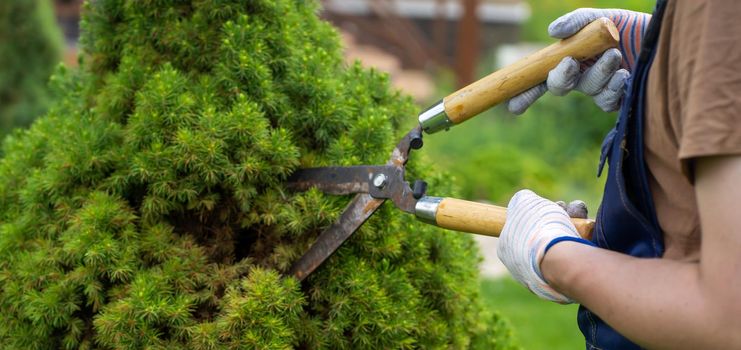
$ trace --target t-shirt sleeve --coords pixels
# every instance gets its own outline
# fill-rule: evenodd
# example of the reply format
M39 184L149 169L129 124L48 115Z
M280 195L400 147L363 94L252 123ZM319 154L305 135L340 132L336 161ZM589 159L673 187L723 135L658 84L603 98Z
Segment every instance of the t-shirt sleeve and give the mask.
M688 79L680 84L686 85L681 98L685 98L679 144L679 157L685 165L694 158L705 156L741 154L741 19L741 7L736 0L716 0L712 1L688 1L683 4L689 7L679 13L682 23L681 30L674 33L685 37L678 51L679 56L672 60L679 65L672 69L689 70L679 73Z

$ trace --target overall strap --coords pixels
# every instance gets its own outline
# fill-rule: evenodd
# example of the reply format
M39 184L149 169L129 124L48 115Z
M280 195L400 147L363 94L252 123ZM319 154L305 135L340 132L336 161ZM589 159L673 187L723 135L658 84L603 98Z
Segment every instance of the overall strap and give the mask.
M661 25L667 1L659 0L644 38L640 53L626 87L626 95L622 104L615 128L609 133L604 142L600 162L600 170L606 159L609 159L609 169L603 197L597 216L593 242L600 247L636 257L653 258L660 257L664 251L663 238L658 222L648 181L648 170L644 159L643 126L648 75L657 47ZM639 350L639 346L620 334L584 306L580 306L578 316L579 327L585 338L587 349L618 349ZM598 271L601 267L597 264L593 268Z
M641 51L633 72L634 79L631 85L629 95L632 100L629 106L630 110L626 114L624 137L628 151L625 155L625 164L623 168L626 181L626 193L633 201L637 208L651 224L657 233L661 232L648 180L644 151L644 128L647 82L650 68L657 50L660 30L666 6L668 0L659 0L643 40ZM663 241L664 237L655 237Z

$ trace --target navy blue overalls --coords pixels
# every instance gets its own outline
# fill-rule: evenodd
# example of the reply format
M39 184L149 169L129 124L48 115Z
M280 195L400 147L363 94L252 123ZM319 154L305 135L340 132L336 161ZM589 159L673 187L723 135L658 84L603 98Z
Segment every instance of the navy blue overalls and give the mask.
M615 128L608 134L603 143L599 169L600 174L607 159L609 168L602 202L597 215L593 241L599 247L638 257L652 258L661 257L664 251L663 236L660 230L647 178L647 170L644 159L644 127L646 82L657 44L661 20L666 4L666 0L659 0L645 36L638 60L626 85L626 92ZM586 308L581 306L578 313L579 328L585 337L587 349L640 349L640 347L619 334ZM597 271L600 266L593 266Z

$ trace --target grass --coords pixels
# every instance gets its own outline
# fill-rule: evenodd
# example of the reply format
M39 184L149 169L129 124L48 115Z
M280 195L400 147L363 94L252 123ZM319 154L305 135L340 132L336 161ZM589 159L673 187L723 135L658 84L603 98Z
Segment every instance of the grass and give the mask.
M553 350L564 349L584 349L583 337L579 331L576 322L577 305L562 305L542 300L538 298L509 277L494 280L488 279L483 281L481 286L486 305L507 318L512 325L515 339L525 350L549 349Z

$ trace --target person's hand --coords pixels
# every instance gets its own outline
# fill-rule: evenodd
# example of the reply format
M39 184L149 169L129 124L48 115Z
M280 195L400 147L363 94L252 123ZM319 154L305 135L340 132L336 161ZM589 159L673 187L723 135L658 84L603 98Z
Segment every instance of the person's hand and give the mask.
M559 96L563 96L572 90L577 90L593 97L596 105L606 112L611 112L619 109L621 99L624 93L623 87L638 56L642 38L651 17L650 14L617 9L603 9L581 8L560 17L551 23L548 29L549 35L555 38L566 38L576 33L582 28L598 18L605 17L614 22L620 33L620 40L619 49L608 49L593 65L588 62L581 63L570 57L565 57L556 68L549 72L547 81L528 90L508 101L507 106L509 111L515 114L521 114L533 103L547 91Z
M566 211L559 205L541 197L529 190L521 190L514 195L508 204L506 221L499 238L497 253L499 258L515 279L541 298L561 303L569 303L573 301L550 286L544 279L540 269L540 264L545 254L550 247L561 241L573 241L593 245L579 236ZM581 201L570 203L568 208L582 216L586 217L586 208Z

